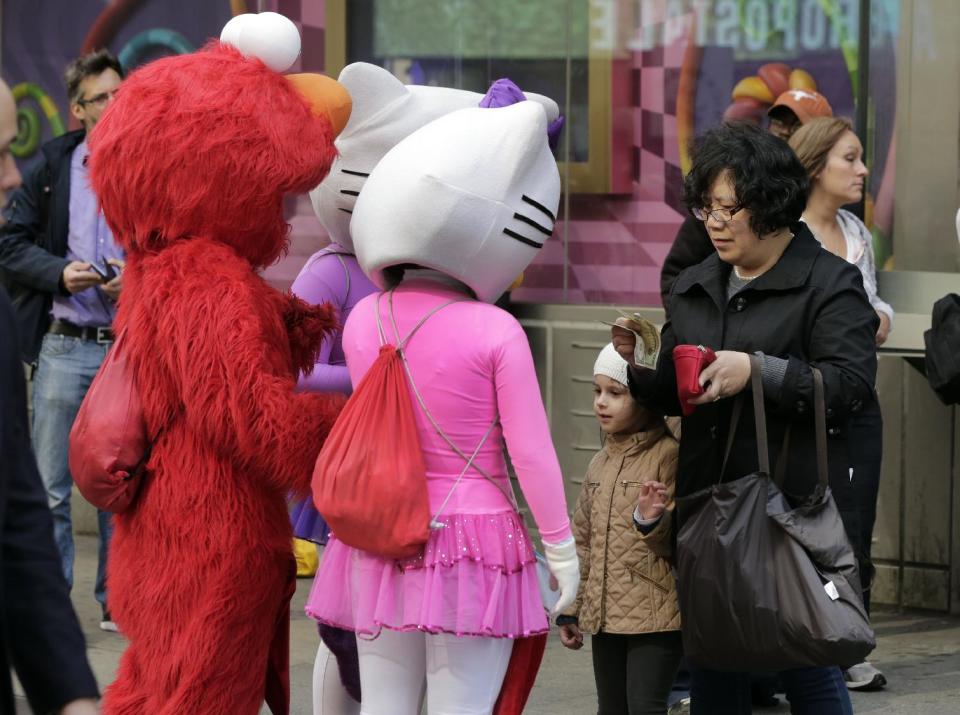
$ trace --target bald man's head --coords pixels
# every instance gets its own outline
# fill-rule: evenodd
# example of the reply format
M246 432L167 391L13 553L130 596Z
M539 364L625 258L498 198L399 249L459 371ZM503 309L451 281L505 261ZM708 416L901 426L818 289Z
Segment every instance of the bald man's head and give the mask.
M17 188L21 182L21 177L11 152L11 146L17 134L17 126L15 102L11 91L7 84L0 79L0 204L5 205L7 192Z

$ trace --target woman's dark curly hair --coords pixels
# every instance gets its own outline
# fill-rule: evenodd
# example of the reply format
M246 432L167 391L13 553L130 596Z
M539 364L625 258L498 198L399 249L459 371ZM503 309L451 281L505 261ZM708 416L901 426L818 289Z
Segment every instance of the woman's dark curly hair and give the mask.
M735 190L738 205L750 211L750 226L759 237L786 227L792 227L798 222L805 207L809 191L809 182L806 171L786 142L753 125L745 123L726 123L699 136L694 143L692 168L684 179L683 198L689 209L709 207L709 191L717 177L728 171Z

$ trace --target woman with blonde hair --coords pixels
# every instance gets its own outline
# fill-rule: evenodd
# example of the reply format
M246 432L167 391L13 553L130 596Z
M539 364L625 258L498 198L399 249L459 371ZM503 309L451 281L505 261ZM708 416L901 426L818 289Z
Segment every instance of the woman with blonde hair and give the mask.
M811 190L802 218L824 248L858 267L868 299L881 321L875 338L878 347L886 341L893 321L893 309L878 296L872 236L862 221L842 206L862 200L868 170L863 161L862 145L848 118L817 118L804 125L790 138L789 143L807 172L811 183ZM874 570L870 557L872 536L876 513L882 452L882 419L878 402L874 399L852 414L847 424L849 461L854 497L854 511L841 508L841 515L858 557L865 605L869 612L870 590ZM887 683L883 674L869 663L862 663L847 670L844 675L849 689L879 690Z

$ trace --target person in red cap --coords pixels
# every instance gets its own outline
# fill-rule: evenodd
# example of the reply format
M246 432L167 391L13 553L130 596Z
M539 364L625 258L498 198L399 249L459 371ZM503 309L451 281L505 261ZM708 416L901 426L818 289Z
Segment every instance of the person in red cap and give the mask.
M769 119L768 132L786 141L803 125L816 118L833 116L832 108L824 96L815 91L806 89L791 89L780 95L767 113Z
M780 94L768 112L769 123L767 128L770 133L786 141L804 124L815 118L833 116L832 108L824 96L815 91L806 89L793 89ZM697 264L712 254L714 250L703 223L688 215L681 225L662 267L660 284L662 303L667 311L667 299L674 281L684 269Z

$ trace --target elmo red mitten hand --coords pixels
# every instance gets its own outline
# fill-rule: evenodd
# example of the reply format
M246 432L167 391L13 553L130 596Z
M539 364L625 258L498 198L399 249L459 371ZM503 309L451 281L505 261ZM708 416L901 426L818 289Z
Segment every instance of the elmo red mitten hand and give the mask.
M328 304L312 305L292 294L285 294L287 302L282 313L287 330L292 361L296 371L295 378L302 372L308 372L315 366L323 339L334 336L339 327L338 318L333 307Z

